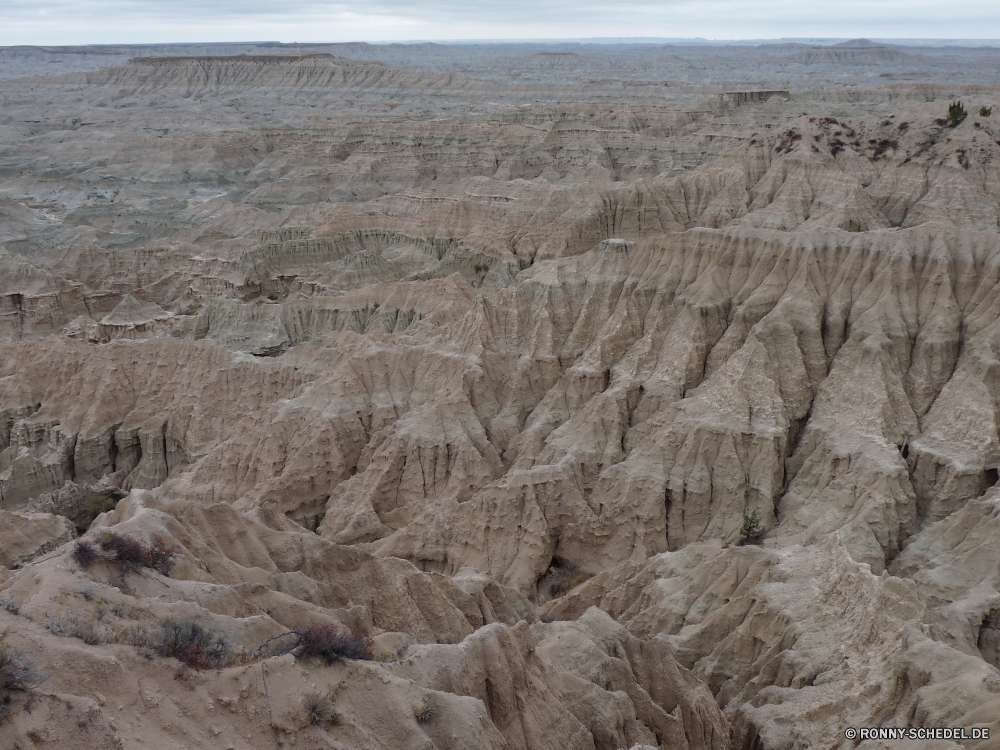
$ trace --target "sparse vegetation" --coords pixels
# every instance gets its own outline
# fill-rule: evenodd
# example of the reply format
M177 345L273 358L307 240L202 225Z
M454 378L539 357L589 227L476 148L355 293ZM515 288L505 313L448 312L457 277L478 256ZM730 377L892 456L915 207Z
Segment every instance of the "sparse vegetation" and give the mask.
M878 141L874 147L873 155L873 159L877 159L890 149L895 151L899 148L899 144L898 140L883 139Z
M373 645L371 639L356 631L346 631L333 624L312 625L297 635L299 640L295 647L300 649L301 656L319 658L330 664L336 661L346 659L374 660Z
M990 117L992 113L992 107L981 106L979 110L979 115L982 117Z
M754 544L758 543L763 533L760 517L757 510L751 511L744 511L742 524L740 532L740 545Z
M0 725L4 722L8 716L16 693L29 691L39 684L41 680L40 674L34 663L22 652L9 646L0 636Z
M64 629L66 635L77 638L89 645L98 645L104 641L95 623L91 620L72 619L65 624Z
M436 700L432 697L428 697L414 712L414 716L417 722L423 724L429 723L434 719L438 712L438 705Z
M44 626L53 634L68 637L76 637L90 645L97 645L105 641L93 620L86 620L78 618L49 618L44 621Z
M78 539L74 544L72 554L73 559L80 568L85 570L91 567L99 558L99 554L91 542L85 539Z
M315 726L337 726L340 722L340 717L334 708L333 694L308 693L303 699L303 704L308 724Z
M152 544L147 546L130 536L122 534L116 534L108 532L101 539L99 543L104 551L113 553L116 561L126 570L136 571L144 567L156 570L164 575L169 575L175 561L176 551L167 545L161 537L155 537Z
M958 126L961 122L965 120L968 114L961 102L959 101L949 105L947 116L947 123L949 127L954 128Z
M176 658L186 665L196 669L216 668L233 664L233 646L227 635L217 630L204 626L198 619L167 617L160 621L158 634L145 644L161 655Z
M17 616L20 612L20 604L10 596L6 596L0 599L0 605L9 612Z
M581 570L572 564L562 561L554 562L547 573L549 594L553 599L564 595L577 586L590 579L593 575Z

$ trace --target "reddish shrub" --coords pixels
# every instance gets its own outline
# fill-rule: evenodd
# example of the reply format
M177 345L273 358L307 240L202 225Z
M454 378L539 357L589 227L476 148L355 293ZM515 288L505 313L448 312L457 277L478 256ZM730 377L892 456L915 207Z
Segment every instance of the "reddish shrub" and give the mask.
M113 553L116 560L124 566L136 569L143 567L144 561L143 547L141 543L129 536L123 535L108 534L100 540L100 545L103 550Z
M153 545L147 551L147 560L146 564L164 575L169 576L175 561L175 550L167 545L161 536L156 536L153 541Z
M123 567L137 570L143 567L151 568L168 576L174 563L175 550L167 546L164 540L159 536L155 538L152 546L147 547L129 535L119 535L108 533L100 541L101 548L114 554L115 558Z
M874 147L873 158L878 158L888 150L891 149L894 151L898 149L899 145L898 140L883 139Z

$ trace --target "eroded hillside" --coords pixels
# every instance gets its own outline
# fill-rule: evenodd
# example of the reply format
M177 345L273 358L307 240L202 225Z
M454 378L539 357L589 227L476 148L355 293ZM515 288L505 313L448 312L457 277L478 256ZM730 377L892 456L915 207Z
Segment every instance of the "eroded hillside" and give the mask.
M46 681L15 693L0 734L11 747L457 748L847 748L846 726L989 726L995 738L963 746L1000 748L1000 495L1000 120L975 114L1000 99L997 87L894 86L781 92L760 99L597 82L514 83L312 53L284 56L142 58L100 71L0 83L0 500L4 643L37 661ZM286 639L325 623L372 638L372 660L321 661ZM226 635L226 660L200 661L154 640L171 616ZM903 54L847 48L819 55L832 66ZM955 129L940 119L960 96L971 114ZM148 547L130 565L111 536ZM157 543L175 551L168 565L147 554ZM744 545L749 517L761 532Z

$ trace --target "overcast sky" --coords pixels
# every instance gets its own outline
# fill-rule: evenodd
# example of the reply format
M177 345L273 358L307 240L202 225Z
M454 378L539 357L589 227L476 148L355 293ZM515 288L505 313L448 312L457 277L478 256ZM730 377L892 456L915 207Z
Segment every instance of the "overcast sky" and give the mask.
M710 39L773 39L783 37L1000 39L1000 0L839 0L830 3L813 0L631 0L504 0L362 0L355 2L332 2L321 0L0 0L0 45L236 41L280 41L285 42L577 38L608 37L702 37Z

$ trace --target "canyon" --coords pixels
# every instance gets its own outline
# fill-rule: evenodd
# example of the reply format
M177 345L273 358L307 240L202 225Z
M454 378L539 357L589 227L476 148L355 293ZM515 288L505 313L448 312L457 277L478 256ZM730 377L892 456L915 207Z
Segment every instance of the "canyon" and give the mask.
M33 690L13 693L0 730L6 748L310 748L556 750L887 748L911 744L844 737L851 727L988 727L988 739L935 741L933 748L1000 748L1000 115L1000 53L993 48L911 48L858 41L837 46L588 45L224 45L86 48L0 48L0 625L3 643L36 662L43 678ZM185 618L225 637L237 659L207 667L166 657L139 642L170 618ZM373 658L323 661L266 645L321 624L366 638ZM173 550L172 566L127 566L107 540L115 536ZM969 115L953 128L946 113L960 99ZM82 542L101 550L93 562L78 553Z

